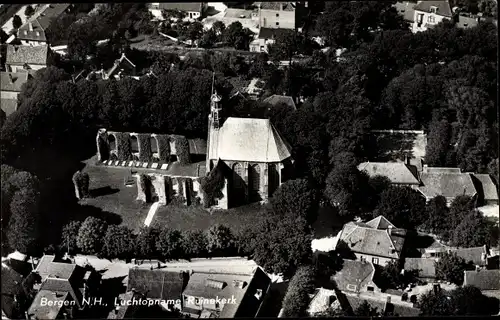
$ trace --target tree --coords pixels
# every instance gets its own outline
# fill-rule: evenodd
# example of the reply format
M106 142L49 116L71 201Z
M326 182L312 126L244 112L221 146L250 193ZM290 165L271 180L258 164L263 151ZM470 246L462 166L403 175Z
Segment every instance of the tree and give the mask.
M39 193L32 189L25 188L15 192L10 203L10 208L11 216L9 222L8 231L7 235L10 246L14 249L26 254L31 254L37 249L40 235L39 225L40 217L38 212L39 200Z
M378 308L371 307L369 303L365 300L354 310L354 315L358 316L367 317L376 317L380 316L380 311L379 313Z
M245 30L241 23L237 21L230 24L224 31L223 35L224 41L229 43L237 49L242 50L247 49L250 42L252 32L245 28Z
M380 200L380 197L382 193L383 192L391 186L391 182L389 178L385 176L381 175L370 176L368 182L371 196L370 197L370 201L369 208L373 210L377 205Z
M445 167L448 165L447 161L450 150L451 138L451 127L447 120L433 120L429 127L428 142L426 146L426 162L428 162L429 166L441 167Z
M408 187L402 187L392 186L382 192L379 203L373 213L373 216L383 215L390 221L400 228L413 229L424 223L425 213L425 200L418 191L416 191Z
M280 33L277 38L275 43L269 46L269 50L270 56L278 60L283 60L287 59L291 63L293 57L295 53L298 49L300 45L300 40L301 40L295 32L291 30L287 30L286 32Z
M102 249L104 242L104 238L106 234L107 227L107 223L103 220L98 218L92 217L87 217L82 224L78 232L77 245L82 251L85 254L102 254Z
M162 255L164 259L169 260L175 260L181 258L183 255L183 242L184 242L182 233L178 230L174 230L166 228L162 230L159 236L159 240L157 244L157 249Z
M422 315L437 316L448 316L453 314L453 305L451 299L448 294L442 291L437 291L431 290L426 293L422 294L419 299L418 304Z
M453 229L452 224L452 220L450 216L449 209L447 206L447 201L445 197L441 196L437 196L429 201L426 206L426 214L427 218L423 225L424 229L439 236L446 241L450 238L450 233Z
M107 229L104 239L104 245L103 247L105 255L110 258L129 259L134 251L135 240L132 233L132 230L124 226L111 225Z
M34 13L35 12L34 8L30 5L29 4L26 8L24 13L27 18L31 17Z
M203 35L200 40L199 45L200 47L205 48L211 48L216 43L217 39L217 37L214 30L212 29L210 29L203 33Z
M156 245L159 241L160 234L160 230L154 227L143 227L137 236L135 240L135 244L136 254L138 258L159 258L159 252Z
M404 286L404 280L401 274L401 267L397 261L391 261L385 265L382 269L380 273L380 287L384 289L397 289Z
M493 0L479 0L478 7L479 11L483 13L486 16L492 17L496 18L498 14L497 7L497 2Z
M71 221L62 228L61 242L60 249L68 251L68 253L73 253L78 249L77 244L77 240L78 236L82 223L81 221Z
M436 274L436 278L447 281L451 282L457 285L461 285L463 282L464 274L464 270L470 269L470 267L463 258L459 257L453 253L445 253L435 264Z
M489 226L487 222L480 212L476 210L469 213L457 226L453 231L451 239L451 243L453 246L470 248L468 247L477 247L482 246L488 243L490 239L489 230Z
M315 221L317 212L315 191L311 187L309 183L306 179L297 179L293 180L289 180L279 186L273 195L270 202L275 213L282 215L287 215L293 217L303 217L308 223L312 223Z
M469 196L461 195L454 198L450 206L450 213L451 229L455 229L464 219L470 212L474 210L474 203L473 199Z
M183 237L184 241L183 246L183 251L187 258L205 258L208 254L208 249L207 251L208 243L207 236L203 230L190 230L185 233Z
M219 38L223 35L226 28L225 24L221 21L218 20L213 23L211 31L212 30L213 30L216 36Z
M234 248L234 237L231 230L227 226L216 224L211 227L211 228L207 230L207 249L209 253L222 254L227 252L227 250Z
M190 24L188 28L187 33L189 39L192 40L193 45L197 39L198 40L203 34L203 26L200 22L196 21L196 22Z
M283 311L282 315L285 317L296 318L307 316L307 308L310 301L309 294L315 289L314 280L315 271L313 267L309 266L303 266L298 268L296 273L291 279L282 304Z
M16 14L13 18L12 25L14 29L19 29L22 25L22 21L20 17Z

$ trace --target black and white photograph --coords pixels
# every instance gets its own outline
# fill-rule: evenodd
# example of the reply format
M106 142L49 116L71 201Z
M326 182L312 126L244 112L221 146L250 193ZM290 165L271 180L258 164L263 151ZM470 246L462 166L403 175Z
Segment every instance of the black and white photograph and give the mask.
M92 319L287 318L500 316L500 293L498 63L498 0L380 1L335 1L135 2L0 4L0 46L1 300L2 320Z

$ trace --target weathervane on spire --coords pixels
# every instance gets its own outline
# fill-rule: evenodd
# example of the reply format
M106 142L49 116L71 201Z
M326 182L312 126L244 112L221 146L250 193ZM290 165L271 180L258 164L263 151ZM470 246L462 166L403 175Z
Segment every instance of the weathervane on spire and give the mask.
M213 122L213 124L215 128L219 128L219 111L221 111L221 108L219 104L221 100L221 98L217 93L217 92L214 87L215 81L215 72L213 72L212 88L211 103L211 114Z

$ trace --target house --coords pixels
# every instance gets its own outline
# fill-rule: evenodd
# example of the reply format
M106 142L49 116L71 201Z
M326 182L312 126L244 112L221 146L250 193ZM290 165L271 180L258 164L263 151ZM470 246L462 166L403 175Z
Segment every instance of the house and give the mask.
M472 174L472 179L475 184L476 188L478 191L478 203L485 205L498 205L499 203L498 191L496 186L489 174Z
M44 5L34 13L34 15L23 25L18 29L17 38L21 41L22 45L29 46L38 46L47 45L48 43L47 35L53 20L57 18L70 9L71 4L64 4L48 4Z
M207 2L190 2L182 3L184 2L179 3L175 2L163 2L159 3L150 3L149 7L149 11L156 17L163 20L162 11L165 10L174 10L178 11L185 12L187 16L186 19L192 20L199 19L203 16L207 9Z
M39 291L27 312L26 319L30 320L31 319L70 319L74 318L75 308L75 301L68 291L51 291L43 289ZM45 301L50 301L53 303L48 303Z
M119 59L115 60L113 67L106 71L102 73L103 79L106 80L113 78L118 80L125 76L135 76L136 69L136 65L131 62L125 55L123 52L122 55Z
M206 171L225 172L226 188L226 195L218 199L217 207L224 209L246 202L266 201L282 183L291 177L293 169L293 161L291 157L291 148L273 125L269 119L239 118L230 117L222 119L218 113L222 110L217 103L221 100L215 93L212 97L212 106L209 118Z
M366 301L372 308L376 308L377 312L383 316L408 317L416 317L420 315L420 310L416 307L414 303L409 302L405 299L405 295L401 296L396 296L389 294L374 292L376 293L368 292L358 294L350 293L346 293L345 296L343 309L351 313Z
M500 270L496 269L497 270L490 270L468 271L464 271L464 281L463 285L471 285L479 288L484 295L492 297L500 298Z
M432 28L444 20L451 20L453 14L449 2L446 0L444 1L418 1L417 5L414 8L414 20L412 28L412 32L416 32L425 31L430 28Z
M402 257L406 233L406 230L395 228L392 223L382 217L378 217L366 223L352 222L345 224L339 236L339 240L337 244L336 249L343 254L348 255L353 255L358 259L372 262L373 264L382 266L391 261L398 260ZM371 227L378 224L378 228Z
M260 29L261 28L287 29L296 30L296 2L260 2L255 4L258 6L259 24Z
M5 112L6 116L8 116L17 110L17 104L18 96L21 91L22 87L28 80L31 76L26 72L0 72L0 87L1 109Z
M290 96L278 95L274 94L262 100L264 103L268 103L272 105L272 106L281 105L285 105L289 107L291 111L295 111L297 109L293 98Z
M435 266L436 258L405 258L404 268L405 272L407 271L411 272L415 272L415 277L423 281L429 282L433 282L436 278L436 273Z
M336 290L343 292L350 292L357 293L370 291L371 292L380 292L380 290L373 280L375 273L375 268L374 264L365 260L358 261L345 259L343 261L342 269L333 275L331 278Z
M447 199L447 204L451 205L452 201L458 196L465 195L475 199L477 198L478 193L471 177L471 174L467 173L461 173L459 168L429 168L424 165L424 170L420 175L421 185L416 189L421 192L427 201L439 195L443 196Z
M456 18L456 26L463 29L476 27L480 23L479 18L470 17L459 14Z
M381 175L386 177L390 180L393 185L400 186L419 186L420 183L418 173L417 167L412 165L407 162L364 162L358 165L358 171L365 171L371 178L377 175Z
M421 258L437 258L441 257L446 253L456 254L457 256L462 258L468 263L483 267L487 266L488 254L487 246L476 247L468 248L462 248L450 247L443 245L437 245L431 248L426 248Z
M49 53L49 47L46 45L42 45L33 47L29 46L23 46L7 45L6 62L6 72L26 72L26 70L38 70L46 67Z
M323 313L329 309L329 308L336 309L340 307L339 299L338 301L335 290L333 290L322 288L317 288L313 294L307 310L308 314L312 317L319 314Z
M8 263L2 262L1 273L1 293L2 297L1 299L2 319L18 319L23 317L24 309L19 307L17 302L30 300L32 290L35 284L39 279L33 273L26 276L11 267L10 263L13 259L9 259Z
M265 272L258 266L249 274L213 273L194 272L190 275L188 284L182 295L182 300L183 304L182 313L190 317L203 318L224 318L247 317L251 318L255 317L259 310L266 295L267 295L271 285L271 280Z
M414 21L414 13L415 15L414 7L416 6L416 2L404 1L400 1L402 2L397 2L394 6L398 13L403 16L404 20L412 25Z
M277 38L278 38L291 32L287 29L283 29L265 28L263 27L259 29L259 33L256 39L251 42L249 46L251 52L268 52L268 45L271 45L275 43Z

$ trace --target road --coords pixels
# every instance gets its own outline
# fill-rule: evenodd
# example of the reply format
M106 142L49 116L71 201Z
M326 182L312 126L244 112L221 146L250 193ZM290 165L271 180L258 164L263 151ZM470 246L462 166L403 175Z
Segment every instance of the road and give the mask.
M14 15L13 16L9 18L9 19L2 27L3 30L7 33L12 32L10 31L14 29L12 23ZM26 8L29 4L28 4L24 6L19 10L17 11L16 15L18 15L21 19L23 24L25 23L27 19L25 15L24 16L24 12Z

